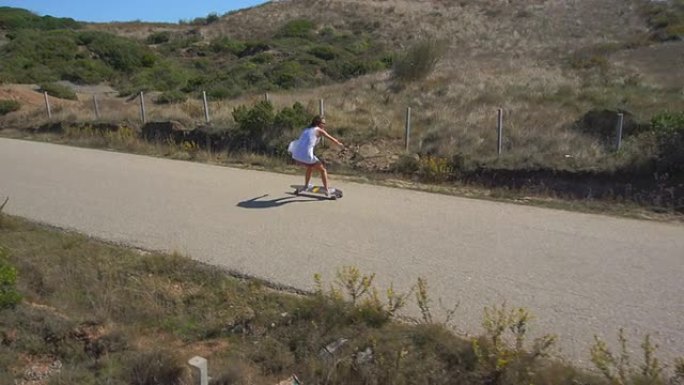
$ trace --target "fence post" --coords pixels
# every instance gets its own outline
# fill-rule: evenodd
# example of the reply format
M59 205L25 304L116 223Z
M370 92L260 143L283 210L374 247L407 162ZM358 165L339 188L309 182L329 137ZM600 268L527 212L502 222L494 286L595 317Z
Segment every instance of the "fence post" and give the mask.
M204 358L199 356L195 356L188 361L189 365L190 365L198 369L200 374L200 385L208 385L209 381L207 360Z
M325 115L324 101L323 99L319 99L319 116L323 119ZM321 137L321 145L325 145L325 138L323 137Z
M99 108L96 96L97 95L93 94L93 102L95 113L96 119L100 119L100 115Z
M209 123L210 121L208 105L207 100L206 91L203 91L203 102L205 115L205 119L206 123Z
M268 102L269 100L269 95L270 94L266 93L264 95L264 101Z
M497 123L497 155L500 155L502 153L503 135L503 111L500 107L498 110Z
M47 91L44 91L44 97L48 118L50 118L52 117L51 112L48 95Z
M622 138L623 132L624 114L622 113L618 113L618 119L616 129L617 130L616 137L616 151L619 151L621 147Z
M140 91L140 96L139 94L140 99L141 111L141 115L143 124L147 123L146 122L146 117L144 101L144 96L143 91Z
M405 132L405 149L408 153L409 149L410 141L411 121L411 107L407 107L406 113Z

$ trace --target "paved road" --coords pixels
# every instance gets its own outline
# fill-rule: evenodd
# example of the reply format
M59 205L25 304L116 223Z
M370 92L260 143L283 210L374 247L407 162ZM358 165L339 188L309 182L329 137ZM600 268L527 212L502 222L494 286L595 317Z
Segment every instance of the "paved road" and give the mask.
M289 185L300 182L299 177L0 138L0 196L10 196L7 213L147 249L184 252L197 259L288 286L311 290L315 272L329 279L340 266L355 265L365 272L377 272L379 287L409 288L420 275L428 279L432 299L460 305L454 318L458 331L477 333L484 307L503 303L528 308L536 317L532 334L553 333L559 336L559 354L582 365L587 365L594 333L613 342L619 327L624 327L636 351L644 333L652 333L665 360L684 353L684 226L552 210L344 182L338 182L346 197L337 201L322 201L289 195Z

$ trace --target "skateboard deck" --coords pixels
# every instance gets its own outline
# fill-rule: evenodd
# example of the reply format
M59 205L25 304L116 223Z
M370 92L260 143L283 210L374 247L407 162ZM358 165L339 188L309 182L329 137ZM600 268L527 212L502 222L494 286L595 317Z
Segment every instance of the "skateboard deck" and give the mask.
M306 188L302 185L291 185L291 187L295 189L294 194L298 195L302 193L311 193L326 196L326 189L322 186L313 186L310 188ZM329 199L335 199L342 198L343 194L341 190L333 187L333 191Z

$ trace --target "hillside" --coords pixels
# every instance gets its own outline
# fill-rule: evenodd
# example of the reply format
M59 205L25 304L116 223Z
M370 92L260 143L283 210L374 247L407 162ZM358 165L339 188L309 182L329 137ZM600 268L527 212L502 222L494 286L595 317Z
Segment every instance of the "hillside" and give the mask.
M519 187L519 180L544 185L557 183L529 172L572 173L620 175L619 186L630 180L648 190L655 188L654 172L669 175L665 185L675 187L673 205L684 207L684 193L679 185L681 147L663 144L682 140L681 126L662 134L653 129L655 121L679 122L667 116L684 111L684 41L684 0L607 0L599 2L584 0L495 0L427 1L286 0L176 24L118 23L98 24L86 23L64 29L10 31L0 49L0 78L6 83L37 83L69 81L73 84L109 84L129 99L108 100L119 115L108 120L134 120L139 114L132 99L142 89L160 104L151 112L155 119L173 119L190 126L200 124L203 114L197 104L202 92L206 91L214 111L212 125L229 132L238 126L231 111L238 105L250 105L266 91L276 110L301 102L310 114L317 112L319 98L326 101L326 114L336 133L356 149L366 146L364 154L332 152L328 158L364 172L398 172L439 181L449 180L499 183L488 172L519 170L525 173L507 182ZM24 110L0 118L8 126L26 125L41 114ZM402 158L406 107L412 107L411 158ZM621 151L614 151L617 112L626 114ZM496 113L503 109L505 129L501 154L497 154ZM615 186L593 186L579 190L578 198L596 189L615 192ZM402 64L410 78L397 76ZM71 116L92 116L91 112L71 112ZM285 130L281 142L295 134ZM88 104L90 93L78 97ZM579 184L595 183L582 179Z

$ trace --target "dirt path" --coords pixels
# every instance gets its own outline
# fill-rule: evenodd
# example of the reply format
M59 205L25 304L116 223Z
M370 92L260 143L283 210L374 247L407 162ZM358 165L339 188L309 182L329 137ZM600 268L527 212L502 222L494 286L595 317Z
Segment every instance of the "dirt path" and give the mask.
M461 303L454 318L458 331L477 333L484 307L503 303L528 308L536 317L531 334L557 333L562 356L587 366L594 333L614 344L618 327L624 327L636 356L643 333L650 333L661 347L660 356L668 361L684 352L684 226L558 211L351 183L336 183L346 194L339 201L325 201L288 195L290 185L301 181L297 177L124 154L5 139L0 139L0 197L11 196L6 212L141 248L184 252L195 258L275 282L303 289L312 289L314 272L329 278L343 265L355 265L365 272L377 272L379 286L384 289L392 281L396 289L407 290L420 275L427 278L436 313L439 297L447 304Z

